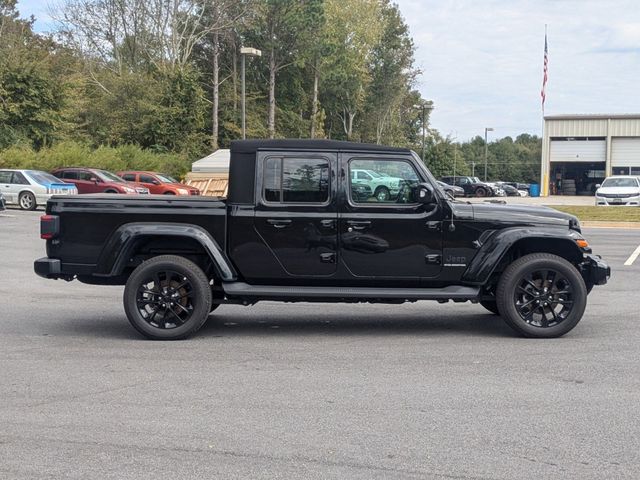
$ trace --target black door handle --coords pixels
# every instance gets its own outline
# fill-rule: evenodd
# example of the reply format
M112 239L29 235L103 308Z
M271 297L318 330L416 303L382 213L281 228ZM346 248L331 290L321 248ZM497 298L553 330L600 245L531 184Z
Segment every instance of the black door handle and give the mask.
M284 228L290 225L293 222L289 219L267 219L267 223L268 223L276 228Z
M371 226L371 221L361 221L351 220L346 222L346 224L356 230L362 230L370 226Z

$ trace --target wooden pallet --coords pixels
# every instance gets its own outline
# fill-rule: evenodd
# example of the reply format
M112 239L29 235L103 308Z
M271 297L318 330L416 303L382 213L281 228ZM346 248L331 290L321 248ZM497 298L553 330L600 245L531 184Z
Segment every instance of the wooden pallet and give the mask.
M198 188L203 196L207 196L226 197L228 193L228 174L224 173L200 173L188 172L184 184Z

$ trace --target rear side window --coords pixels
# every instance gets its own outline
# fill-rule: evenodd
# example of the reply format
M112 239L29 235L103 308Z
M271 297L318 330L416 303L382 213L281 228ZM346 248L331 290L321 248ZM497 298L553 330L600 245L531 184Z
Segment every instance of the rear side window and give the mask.
M326 203L329 198L329 164L327 160L322 158L307 158L269 157L264 161L263 194L264 198L267 202L288 203Z
M96 177L95 175L89 172L83 171L79 171L81 172L77 172L77 178L80 180L87 181L91 181L91 179Z
M7 184L11 183L12 172L2 171L0 171L0 183Z
M122 178L127 181L135 181L135 174L132 174L128 173L123 175L122 174ZM144 182L149 183L151 182L146 182L142 176L141 177L141 181Z
M13 172L13 175L10 183L14 184L27 185L29 184L28 180L25 177L21 172Z

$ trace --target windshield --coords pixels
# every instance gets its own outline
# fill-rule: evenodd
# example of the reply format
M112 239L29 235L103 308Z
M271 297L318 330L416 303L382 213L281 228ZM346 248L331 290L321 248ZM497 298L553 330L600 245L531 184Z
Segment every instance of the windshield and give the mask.
M166 183L179 183L177 180L167 175L163 174L156 174L156 176L161 182Z
M27 171L26 174L33 180L37 183L43 185L57 183L59 184L64 183L63 181L50 174L46 172L40 171Z
M95 172L100 179L105 182L111 182L126 183L123 179L110 172L102 170L96 170Z
M637 180L633 178L608 178L603 182L602 187L637 187L638 185Z

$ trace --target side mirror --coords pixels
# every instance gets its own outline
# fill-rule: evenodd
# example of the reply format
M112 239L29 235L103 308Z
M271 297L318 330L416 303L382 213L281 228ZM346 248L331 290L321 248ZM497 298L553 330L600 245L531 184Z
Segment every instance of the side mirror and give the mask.
M417 202L423 204L431 204L435 202L435 198L433 188L430 184L419 184L417 188Z
M90 181L97 184L98 183L98 179L96 177L92 177L91 176Z
M159 181L154 179L155 180L152 180L151 184L156 185L160 185L160 182Z
M601 187L601 184L597 184L595 185L596 189Z

